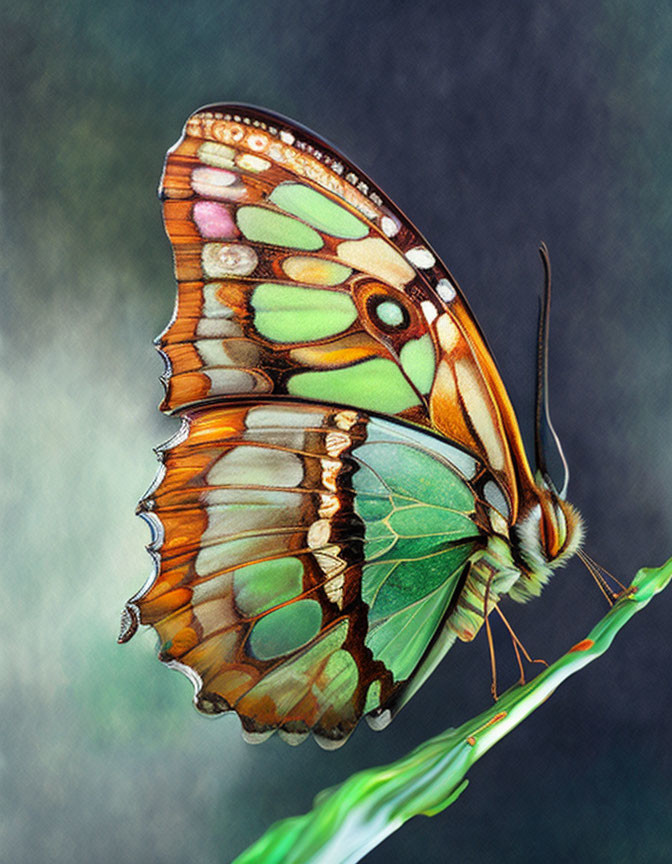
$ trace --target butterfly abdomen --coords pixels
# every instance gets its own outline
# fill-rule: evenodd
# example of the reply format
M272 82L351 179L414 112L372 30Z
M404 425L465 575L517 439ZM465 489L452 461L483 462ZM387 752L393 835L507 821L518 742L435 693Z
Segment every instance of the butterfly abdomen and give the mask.
M487 546L472 556L464 585L458 597L453 610L446 621L446 627L451 630L463 641L470 641L476 636L486 617L498 603L501 597L509 593L512 587L521 576L521 572L514 564L510 547L506 541L499 537L493 536L489 538Z

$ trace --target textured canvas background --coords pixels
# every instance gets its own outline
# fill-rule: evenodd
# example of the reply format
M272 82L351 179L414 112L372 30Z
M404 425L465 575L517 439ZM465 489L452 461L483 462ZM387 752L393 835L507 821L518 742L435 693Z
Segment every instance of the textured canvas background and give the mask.
M666 3L594 2L268 2L39 2L6 2L1 9L2 279L0 398L2 533L0 708L0 850L13 863L227 862L274 820L307 809L315 793L364 766L385 762L481 709L490 699L486 640L458 647L385 734L360 729L343 750L326 754L309 741L296 751L275 740L254 749L241 741L235 717L208 722L190 707L191 685L156 662L151 632L122 647L115 646L119 609L149 573L148 531L132 511L156 470L150 448L170 436L176 423L158 415L160 361L150 342L170 318L175 288L155 191L164 155L190 112L204 102L248 101L288 114L339 145L409 213L461 282L495 352L526 433L530 431L536 303L542 279L536 244L549 243L556 286L552 325L552 411L572 466L571 498L587 519L589 553L627 581L639 565L659 564L672 553L671 360L672 11ZM469 790L442 816L414 821L368 857L371 862L668 862L672 835L671 592L630 623L608 655L569 683L474 769ZM550 659L584 635L605 604L578 562L559 574L539 602L509 611L530 651ZM505 636L498 632L500 664L511 653Z

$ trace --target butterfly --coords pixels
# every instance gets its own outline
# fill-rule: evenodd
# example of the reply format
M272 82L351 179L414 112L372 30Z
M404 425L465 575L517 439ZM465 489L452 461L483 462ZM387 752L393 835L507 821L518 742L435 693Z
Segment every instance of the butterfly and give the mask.
M119 641L127 641L142 623L154 626L160 638L159 659L192 679L197 709L208 714L236 711L248 741L261 741L274 732L293 745L312 735L327 749L342 745L364 714L374 728L383 728L424 682L456 640L471 641L504 595L521 602L538 595L552 571L579 550L582 520L547 475L540 431L547 409L544 368L548 304L542 317L537 406L537 471L530 469L514 412L487 343L457 283L415 227L372 181L333 147L289 119L242 104L203 107L188 119L182 137L167 155L160 186L166 230L173 247L178 293L173 319L156 342L166 364L162 410L183 419L179 432L157 451L161 470L137 508L152 529L153 576L125 607Z

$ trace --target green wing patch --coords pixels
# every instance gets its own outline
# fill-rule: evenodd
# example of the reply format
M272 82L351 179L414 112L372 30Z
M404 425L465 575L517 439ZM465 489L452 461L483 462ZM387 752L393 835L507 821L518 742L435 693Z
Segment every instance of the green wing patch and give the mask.
M354 508L365 524L365 563L362 570L361 595L369 609L366 642L376 660L384 662L396 682L409 678L431 642L448 609L466 564L476 549L479 530L474 520L474 496L468 484L449 466L421 447L428 437L416 432L419 442L398 437L377 421L369 424L367 443L355 449L353 454L360 464L353 478L353 487L357 493Z

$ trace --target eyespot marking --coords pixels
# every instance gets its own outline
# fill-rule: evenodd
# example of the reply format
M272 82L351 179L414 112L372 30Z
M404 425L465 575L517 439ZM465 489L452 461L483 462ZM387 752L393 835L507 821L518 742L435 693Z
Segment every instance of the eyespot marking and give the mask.
M404 319L404 310L396 303L392 301L382 301L376 308L376 313L381 320L390 327L397 327L403 323Z
M394 300L390 300L386 295L374 295L368 298L367 304L367 310L375 325L386 332L399 331L404 329L410 325L410 317L403 305Z

